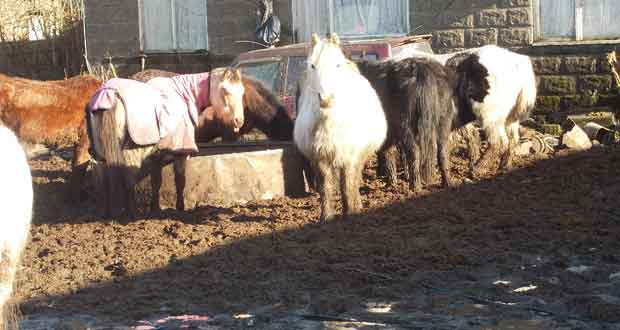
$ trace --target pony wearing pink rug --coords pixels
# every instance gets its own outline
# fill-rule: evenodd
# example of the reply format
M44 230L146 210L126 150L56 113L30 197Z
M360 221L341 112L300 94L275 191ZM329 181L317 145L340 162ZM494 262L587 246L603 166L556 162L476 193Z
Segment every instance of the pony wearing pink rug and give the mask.
M129 216L134 217L136 212L135 187L140 178L150 171L152 188L151 211L156 212L160 211L159 196L162 178L161 172L164 165L172 161L174 165L175 180L177 196L176 205L177 210L184 210L185 167L187 158L198 151L194 136L196 128L200 128L198 117L198 110L208 109L214 113L214 120L234 132L239 131L244 122L243 101L244 90L239 70L225 69L204 73L154 78L145 83L133 80L116 78L108 81L96 92L88 106L89 123L95 157L105 163L102 183L104 190L103 206L107 215L118 216L122 209L114 199L123 198Z

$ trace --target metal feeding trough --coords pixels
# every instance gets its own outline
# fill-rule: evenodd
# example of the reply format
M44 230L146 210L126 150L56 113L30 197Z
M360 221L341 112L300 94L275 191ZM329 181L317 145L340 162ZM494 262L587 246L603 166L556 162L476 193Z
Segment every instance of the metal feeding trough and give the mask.
M187 180L185 190L185 204L188 209L207 204L216 204L227 205L243 203L252 200L268 199L285 196L295 197L304 195L306 191L306 186L303 173L303 159L292 142L254 141L238 143L217 143L199 144L199 154L189 159L186 174ZM162 176L163 180L160 197L162 207L174 207L176 198L173 169L171 164L164 168ZM149 177L145 177L140 183L139 191L143 191L142 197L147 200L150 189Z

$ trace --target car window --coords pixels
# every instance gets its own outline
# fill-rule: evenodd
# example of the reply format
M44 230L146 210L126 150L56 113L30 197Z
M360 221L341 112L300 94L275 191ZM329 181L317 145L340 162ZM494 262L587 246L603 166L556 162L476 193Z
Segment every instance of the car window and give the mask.
M280 74L281 70L279 61L263 61L265 62L243 63L237 67L242 71L242 75L246 75L263 83L271 92L275 94L279 94L281 83Z
M351 57L352 60L362 60L360 59L367 60L377 60L378 58L378 54L374 53L363 53L365 54L359 53L352 53L350 57Z
M306 56L291 56L288 60L288 67L286 85L285 94L290 96L295 95L296 91L297 85L304 73L306 68Z

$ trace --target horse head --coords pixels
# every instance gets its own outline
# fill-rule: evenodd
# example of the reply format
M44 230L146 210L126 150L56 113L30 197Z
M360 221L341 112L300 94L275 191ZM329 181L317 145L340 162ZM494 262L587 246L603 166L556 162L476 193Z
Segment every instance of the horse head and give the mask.
M244 107L243 98L245 90L242 80L241 73L238 69L227 68L216 83L216 87L211 90L211 101L216 112L215 117L225 123L231 123L234 132L239 132L244 123Z
M333 105L335 90L342 86L346 86L343 74L357 71L354 64L348 60L340 47L340 40L336 34L331 34L328 38L321 40L317 34L313 34L311 42L312 46L308 56L307 65L307 87L313 92L317 93L321 108L329 108Z

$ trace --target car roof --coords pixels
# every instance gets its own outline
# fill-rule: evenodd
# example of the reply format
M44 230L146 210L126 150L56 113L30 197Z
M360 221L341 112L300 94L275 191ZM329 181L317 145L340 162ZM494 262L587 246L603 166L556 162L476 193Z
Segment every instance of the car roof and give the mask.
M429 43L433 35L427 34L423 35L417 35L401 37L397 37L374 39L352 40L345 40L340 43L344 49L364 49L382 45L388 44L393 48L403 47L403 46L416 43ZM310 44L306 42L307 43L299 43L276 47L250 51L239 54L234 62L237 63L243 61L257 59L269 58L281 56L303 56L307 55L307 50Z

